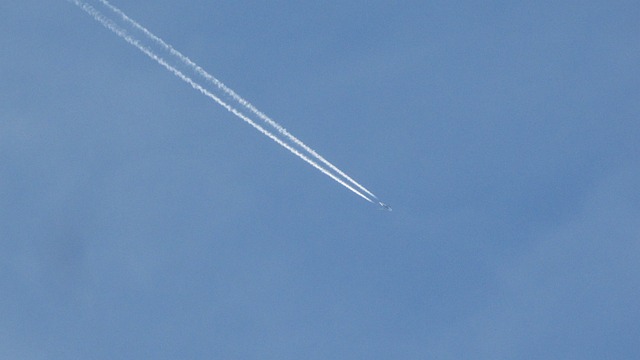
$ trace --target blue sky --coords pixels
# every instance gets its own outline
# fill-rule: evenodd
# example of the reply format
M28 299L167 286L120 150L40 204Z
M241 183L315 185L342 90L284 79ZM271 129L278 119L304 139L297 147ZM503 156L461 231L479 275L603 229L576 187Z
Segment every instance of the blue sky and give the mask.
M119 358L186 359L566 359L639 358L640 325L640 141L640 5L633 1L476 2L472 1L264 1L112 2L202 66L391 205L394 212L380 211L273 143L98 24L69 1L27 1L0 5L0 288L0 357L20 359Z

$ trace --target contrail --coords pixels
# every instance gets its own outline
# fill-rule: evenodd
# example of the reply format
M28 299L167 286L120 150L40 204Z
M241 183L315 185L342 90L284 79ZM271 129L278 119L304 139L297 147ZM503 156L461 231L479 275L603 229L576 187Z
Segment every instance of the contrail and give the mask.
M236 101L259 117L263 121L270 125L287 138L313 156L334 171L346 179L373 198L377 199L378 197L346 174L315 151L289 132L282 126L262 112L249 102L240 96L234 91L219 80L210 74L186 56L181 53L143 26L128 16L121 10L110 3L106 0L98 0L104 5L114 12L121 16L125 21L144 33L144 34L173 55L179 58L182 62L190 67L197 73L212 83Z
M366 196L313 161L271 133L231 106L229 105L168 63L149 49L140 44L140 42L128 34L122 29L103 15L96 9L80 0L69 0L93 17L97 21L130 44L135 47L182 80L229 111L274 141L334 180L369 202L374 203L371 199Z

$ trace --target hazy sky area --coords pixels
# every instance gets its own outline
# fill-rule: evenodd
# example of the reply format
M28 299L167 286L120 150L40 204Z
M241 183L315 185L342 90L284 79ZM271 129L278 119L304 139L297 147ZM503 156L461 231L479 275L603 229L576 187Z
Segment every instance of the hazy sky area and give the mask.
M98 23L68 0L26 0L0 3L0 359L620 359L640 359L640 1L209 1L111 1L118 7L199 64L393 207L392 213L378 209L269 140Z

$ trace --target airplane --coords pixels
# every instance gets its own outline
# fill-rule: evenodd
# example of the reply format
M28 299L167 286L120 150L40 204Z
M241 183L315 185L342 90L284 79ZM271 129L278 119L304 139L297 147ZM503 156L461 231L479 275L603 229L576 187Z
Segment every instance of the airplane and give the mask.
M381 206L380 210L391 211L392 211L392 208L386 204L385 204L381 202L379 202L380 207Z

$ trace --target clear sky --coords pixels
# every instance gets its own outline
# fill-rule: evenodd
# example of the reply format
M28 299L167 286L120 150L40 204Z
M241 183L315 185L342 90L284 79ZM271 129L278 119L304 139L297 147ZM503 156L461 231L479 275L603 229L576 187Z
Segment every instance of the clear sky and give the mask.
M252 129L110 32L69 1L25 0L0 4L0 359L640 359L640 3L636 1L204 1L112 1L115 5L202 66L391 205L394 212L380 211Z

